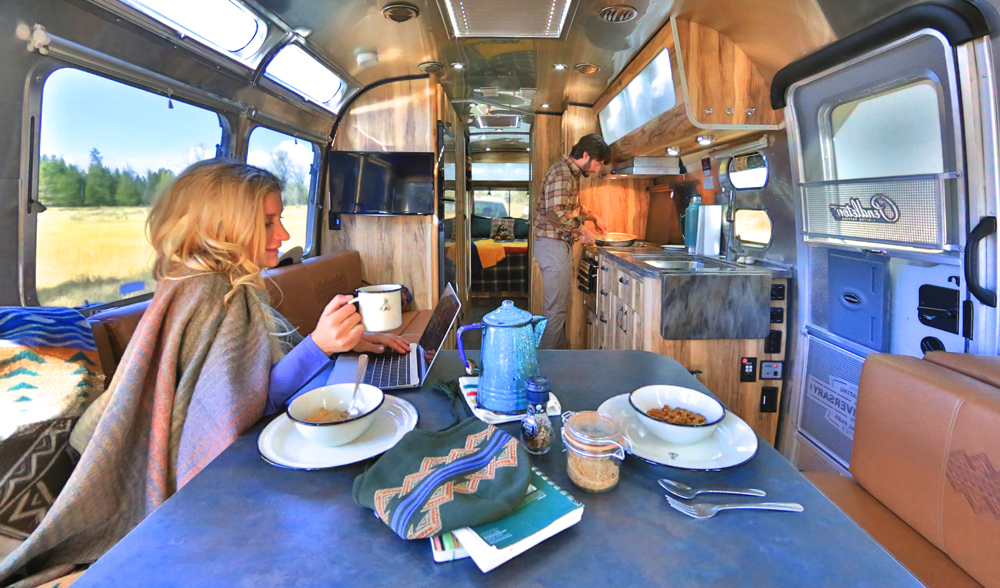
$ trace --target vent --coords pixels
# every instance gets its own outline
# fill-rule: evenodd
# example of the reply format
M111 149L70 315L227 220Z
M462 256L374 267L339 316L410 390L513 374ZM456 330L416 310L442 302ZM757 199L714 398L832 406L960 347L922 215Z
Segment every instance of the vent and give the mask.
M601 70L600 66L593 64L586 63L582 63L574 66L574 70L582 74L586 75L590 75L598 72Z
M485 97L499 97L499 87L485 87L480 89L481 94Z
M518 115L488 115L484 116L480 116L476 118L478 127L491 129L496 128L515 128L519 126L521 117Z
M628 22L635 19L638 15L638 11L634 7L625 5L616 5L603 8L599 13L601 18L606 21L612 23L621 23Z
M433 74L441 72L444 68L444 64L440 62L432 61L420 63L418 67L421 72L428 74Z
M495 0L439 0L444 6L455 37L502 38L559 38L562 34L572 2L572 0L505 0L500 8Z
M399 23L405 22L413 19L419 16L419 9L415 5L403 2L395 2L384 5L382 9L382 13L385 18L393 21Z
M852 453L858 385L864 358L810 335L806 337L808 347L805 385L798 424L799 432L815 443L845 467L849 467Z

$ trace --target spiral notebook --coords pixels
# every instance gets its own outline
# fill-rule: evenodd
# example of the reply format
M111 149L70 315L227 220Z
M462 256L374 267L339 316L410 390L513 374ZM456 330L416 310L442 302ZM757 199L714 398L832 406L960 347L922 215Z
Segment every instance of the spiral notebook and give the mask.
M578 523L582 517L585 506L553 482L536 468L532 468L532 477L525 498L511 514L503 519L487 524L455 530L451 532L482 572L487 572L533 547L541 542Z

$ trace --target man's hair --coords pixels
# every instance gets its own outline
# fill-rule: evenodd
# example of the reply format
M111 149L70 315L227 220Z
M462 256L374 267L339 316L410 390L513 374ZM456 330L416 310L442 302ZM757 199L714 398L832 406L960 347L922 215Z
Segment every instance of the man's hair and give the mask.
M597 134L588 134L581 138L572 149L569 156L574 159L581 159L585 153L589 155L591 159L606 163L610 160L611 155L611 151L601 135Z

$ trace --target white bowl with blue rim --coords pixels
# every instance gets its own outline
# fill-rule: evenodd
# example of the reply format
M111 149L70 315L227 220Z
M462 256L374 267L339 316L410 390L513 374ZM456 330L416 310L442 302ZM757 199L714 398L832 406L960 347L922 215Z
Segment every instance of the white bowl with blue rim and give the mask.
M629 395L629 403L638 415L641 424L655 436L674 445L687 445L699 442L711 435L725 416L726 410L719 401L704 393L694 389L670 385L652 385L639 388ZM651 410L665 407L673 409L681 408L705 416L706 422L702 424L675 424L651 417L647 413Z
M353 396L355 383L344 383L320 387L304 393L293 400L288 406L287 413L300 434L311 442L323 446L332 447L348 444L364 434L374 421L374 415L386 399L382 389L363 383L359 385L357 405L361 412L358 416L338 422L312 422L305 420L320 410L348 412Z

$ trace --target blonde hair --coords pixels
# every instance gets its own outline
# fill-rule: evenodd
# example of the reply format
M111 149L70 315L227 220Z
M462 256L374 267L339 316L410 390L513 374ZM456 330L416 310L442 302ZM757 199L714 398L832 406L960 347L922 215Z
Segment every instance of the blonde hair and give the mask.
M192 164L158 195L147 221L148 238L155 252L153 275L156 280L169 279L177 280L208 273L223 274L233 286L223 301L227 304L240 287L250 288L265 305L267 297L259 263L265 254L266 232L263 202L265 195L282 190L280 181L268 171L235 161L215 159Z

